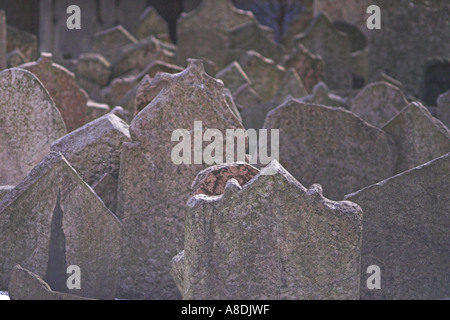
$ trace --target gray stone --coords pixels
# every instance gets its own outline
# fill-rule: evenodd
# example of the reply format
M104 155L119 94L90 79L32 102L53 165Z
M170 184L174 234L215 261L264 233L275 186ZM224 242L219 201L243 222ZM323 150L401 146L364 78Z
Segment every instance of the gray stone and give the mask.
M216 74L215 78L219 79L223 81L226 88L230 89L231 92L235 92L241 86L246 84L250 85L251 81L250 80L237 61L234 61L223 69L218 73Z
M116 177L118 176L120 163L120 159L123 143L131 141L129 130L129 125L118 117L112 114L106 114L63 137L57 140L52 145L50 150L62 153L84 181L90 185L102 177L105 173L109 173Z
M415 300L432 299L444 299L450 297L450 266L448 261L450 244L450 237L448 231L450 227L450 153L425 164L349 195L345 198L358 204L364 209L363 222L363 237L361 256L361 299ZM368 290L365 280L370 276L366 272L369 265L376 265L380 267L381 273L381 290Z
M293 98L299 98L309 95L305 88L299 76L294 68L290 68L286 73L274 97L273 101L280 104L284 102L285 98L289 96Z
M7 194L0 204L0 265L0 288L5 289L8 285L10 275L14 265L19 264L44 279L54 290L63 292L67 290L66 282L67 278L66 270L69 265L78 265L82 273L82 285L77 294L91 298L108 299L115 299L115 293L122 235L122 226L116 217L111 213L88 185L84 182L61 154L52 152L13 190Z
M237 108L241 110L258 105L262 103L262 99L261 98L253 89L249 84L245 84L240 87L234 92L233 93L233 99L236 104Z
M319 82L314 86L312 94L308 96L300 98L299 101L317 104L334 107L340 107L348 109L349 107L349 102L345 99L331 92L325 83Z
M136 43L138 42L126 29L119 25L115 27L99 32L94 35L94 44L93 42L92 52L102 54L109 62L113 62L118 51L123 47L127 45Z
M14 186L0 186L0 203L5 195L13 189L14 189Z
M141 40L150 36L153 35L169 34L169 28L168 24L159 14L156 9L150 6L151 7L146 8L140 17L137 23L135 35L138 40Z
M123 243L118 291L121 298L177 299L180 295L170 274L170 260L183 248L184 234L184 207L191 193L190 185L198 172L206 167L202 164L174 164L171 157L172 149L177 143L171 141L171 133L177 129L185 129L191 132L194 128L194 121L202 121L202 131L211 128L217 129L224 133L226 129L242 128L241 124L232 111L227 103L222 82L207 75L201 61L190 59L188 68L182 72L174 75L160 73L158 77L160 84L154 83L159 90L149 104L134 117L130 127L130 131L133 142L123 144L119 177L118 202L117 214L123 221L126 236Z
M270 101L275 95L285 75L286 71L283 67L277 64L272 60L264 57L260 54L254 51L249 51L240 58L239 62L243 69L250 79L252 84L252 87L264 101Z
M439 120L433 117L425 107L419 103L413 102L406 107L382 129L391 136L395 142L399 152L399 156L396 167L395 173L399 173L417 166L432 160L444 154L450 152L450 130Z
M100 103L90 100L89 100L87 104L87 108L86 123L88 123L97 119L106 114L110 111L110 107L106 104Z
M404 108L409 104L408 101L403 94L400 89L386 82L376 82L368 85L355 97L351 106L350 110L367 122L379 128L381 128Z
M6 69L7 67L7 32L6 17L5 12L4 10L0 10L0 71Z
M102 200L107 208L115 214L117 206L117 198L118 180L114 176L109 173L105 173L98 181L92 184L92 188L95 192Z
M174 259L172 273L184 299L266 300L279 299L358 299L360 282L360 256L362 225L362 209L352 202L334 202L323 197L321 187L313 184L308 190L275 161L242 187L235 179L229 180L222 195L218 196L196 195L189 200L185 212L186 226L184 251Z
M325 196L334 200L341 200L344 195L387 178L393 175L397 156L394 144L386 133L366 123L352 113L344 109L303 103L294 100L290 100L268 113L264 126L265 129L279 129L280 163L297 179L303 184L308 185L318 183L323 186Z
M7 64L8 68L14 68L19 66L25 63L25 58L21 52L19 52L21 51L17 49L7 54Z
M241 111L242 123L246 129L255 129L257 132L264 127L264 123L267 115L270 111L276 108L280 104L270 101L268 102L262 103L258 105L247 108Z
M85 80L92 82L100 87L104 87L109 81L111 74L111 66L109 62L100 54L92 53L83 53L79 58L76 67L76 77L79 82ZM93 89L89 87L81 86L89 92Z
M7 27L7 53L11 52L17 49L22 53L25 58L25 61L28 62L37 60L39 56L38 45L38 40L36 35L23 31L9 25Z
M0 185L17 185L30 171L36 165L43 159L50 150L51 143L58 138L66 134L66 129L62 118L51 97L36 76L26 70L18 69L10 69L0 72L0 123L3 123L0 127Z
M310 51L321 56L326 64L325 81L330 88L335 89L346 89L352 87L351 66L351 44L349 39L346 34L342 33L336 29L327 16L323 14L319 14L314 19L305 31L305 32L299 35L295 39L295 44L301 43Z
M80 301L85 300L94 300L66 293L52 291L50 287L42 278L26 269L22 268L20 265L16 265L13 269L11 275L8 290L9 295L11 300L36 300L43 301L66 300L76 300Z
M450 90L438 97L437 106L438 104L437 114L438 118L448 127L446 128L450 128Z

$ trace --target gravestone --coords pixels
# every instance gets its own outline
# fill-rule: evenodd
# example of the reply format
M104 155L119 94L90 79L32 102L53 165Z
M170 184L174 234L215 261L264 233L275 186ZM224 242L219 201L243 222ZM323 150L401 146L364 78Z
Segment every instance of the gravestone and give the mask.
M215 78L219 79L223 81L226 88L230 89L231 92L235 92L238 88L245 84L251 84L250 80L237 61L234 61L223 69L218 73L216 74Z
M15 188L12 186L0 186L0 203L5 195L13 189Z
M248 51L240 58L239 63L251 81L252 87L262 99L264 101L268 101L272 99L276 93L285 75L286 71L283 67L277 64L272 60L264 57L260 54L254 51Z
M323 186L325 196L334 200L341 200L344 195L387 178L393 175L397 156L394 144L386 133L374 127L367 124L354 114L344 109L311 104L290 100L273 110L267 115L264 126L265 129L279 129L279 146L280 162L294 177L307 186L317 182Z
M24 57L20 50L17 49L7 54L7 64L8 68L13 68L18 67L26 62Z
M87 107L86 123L88 123L97 119L106 114L110 111L110 107L106 104L100 103L90 100L88 100Z
M66 270L69 265L78 265L82 273L82 287L76 292L85 297L104 299L114 299L119 261L122 226L118 220L104 205L90 187L81 180L77 173L61 154L52 152L38 165L30 173L16 188L6 195L0 204L0 258L0 288L7 288L11 271L15 265L19 264L44 279L54 290L65 292L67 277Z
M302 81L298 75L294 68L290 68L286 73L280 84L278 90L275 95L273 101L280 104L284 102L285 98L289 96L293 98L299 98L309 95L305 88Z
M24 69L10 69L0 72L0 185L17 185L30 171L36 165L43 159L50 150L50 146L52 142L67 133L63 120L51 97L36 76Z
M228 180L223 194L219 196L196 195L189 199L185 211L186 227L184 251L173 260L173 275L185 300L203 299L222 300L343 299L359 299L361 234L362 230L362 209L352 202L333 202L323 197L321 187L313 184L308 190L296 180L278 162L274 161L243 187L234 179ZM269 170L272 175L262 175Z
M326 65L325 76L325 82L331 89L347 89L352 88L351 65L351 46L350 41L347 35L337 30L326 15L319 13L314 19L305 31L305 32L297 36L294 41L295 45L302 44L312 53L320 55L323 59Z
M46 88L53 99L62 116L67 128L68 133L84 125L86 118L88 96L85 91L80 88L76 81L74 74L60 65L53 63L52 58L52 54L48 53L42 53L40 58L37 62L33 62L25 64L19 67L29 71L36 75Z
M92 188L95 192L102 200L105 205L111 212L115 213L117 208L117 193L118 183L117 179L111 173L107 172L96 182L92 183Z
M99 95L100 89L108 84L111 74L111 65L102 55L94 53L82 53L79 58L76 65L76 69L75 73L78 84L89 94L89 98L93 95Z
M7 67L7 29L5 12L4 10L0 10L0 71L6 69Z
M401 111L405 107L409 104L408 101L403 94L400 89L386 82L376 82L370 84L360 91L353 101L350 110L367 122L379 128L381 128Z
M432 116L428 110L424 106L417 102L413 102L408 105L395 117L383 127L383 130L392 137L396 144L399 154L395 173L400 173L432 160L444 154L450 152L450 130L440 121Z
M243 110L254 106L259 105L263 102L261 98L253 89L249 84L244 84L236 90L233 94L233 99L235 103L239 110Z
M438 109L437 111L439 120L440 120L448 127L446 128L450 128L450 90L440 96L437 101Z
M38 45L38 41L37 37L33 34L20 30L14 27L7 25L7 53L11 52L17 49L22 53L26 60L26 62L35 61L39 56Z
M171 141L172 132L177 129L194 130L194 121L202 121L202 131L212 127L224 133L226 129L243 128L240 122L230 108L225 97L223 83L207 75L200 60L190 60L187 69L180 73L172 75L161 73L154 78L154 85L159 89L146 107L135 116L130 127L132 142L123 144L119 177L117 215L122 219L126 235L123 242L118 292L120 297L129 298L162 299L178 299L180 295L170 274L170 262L173 256L183 248L184 234L184 207L191 193L190 185L198 172L205 168L204 164L176 165L172 159L172 149L177 143Z
M100 118L86 124L82 127L55 141L51 146L51 150L62 154L85 182L90 185L102 177L105 173L109 173L117 178L119 171L121 151L123 143L131 141L129 130L129 125L118 117L112 114L106 114Z
M450 187L450 153L442 157L346 196L346 199L355 202L363 208L363 238L361 254L361 299L414 300L433 299L431 300L450 298L450 269L448 261L450 244L450 237L448 231L450 227L450 195L448 191ZM367 288L366 280L370 275L365 272L370 265L377 265L381 271L381 290L371 290Z
M144 39L152 35L156 36L157 35L169 35L169 28L168 24L159 14L156 9L150 6L151 7L147 7L140 17L138 21L136 26L136 30L135 34L137 39L140 40Z
M317 104L334 107L340 107L348 109L349 107L349 102L345 99L331 92L325 83L319 81L314 87L311 95L306 96L299 99L299 101Z
M123 47L130 44L134 44L138 42L126 29L119 25L115 27L99 32L94 35L94 40L92 50L93 53L98 53L104 56L109 62L113 62L118 51Z
M324 80L325 74L325 64L323 60L320 56L313 54L305 48L302 44L298 44L286 58L282 65L287 69L294 68L297 72L304 84L306 90L311 93L315 85L320 82Z

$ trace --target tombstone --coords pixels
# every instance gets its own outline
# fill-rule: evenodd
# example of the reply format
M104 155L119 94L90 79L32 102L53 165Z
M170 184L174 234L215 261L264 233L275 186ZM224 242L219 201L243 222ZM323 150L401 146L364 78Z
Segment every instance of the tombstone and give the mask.
M264 101L268 101L272 99L276 93L285 75L286 71L283 67L277 64L272 60L264 57L255 51L249 51L240 58L239 63L252 82L252 87L262 99Z
M36 75L46 88L53 99L61 114L66 125L68 133L84 125L86 117L88 96L85 91L80 88L76 82L75 75L68 70L61 66L52 62L52 53L42 53L41 57L38 61L25 64L19 67L29 71Z
M444 154L450 152L450 130L440 121L432 116L424 106L417 102L413 102L408 105L395 117L383 127L383 130L392 137L396 144L399 154L395 173L400 173L432 160Z
M13 300L30 300L49 301L58 300L75 300L79 301L88 300L94 300L66 293L52 291L50 287L42 278L28 270L23 268L19 265L16 265L12 271L8 288L8 293L12 301Z
M60 152L69 162L85 182L90 185L102 177L105 173L109 173L117 178L120 164L120 159L123 143L131 141L129 130L129 125L115 115L107 114L93 121L57 140L51 145L51 150L55 152Z
M348 89L352 87L351 66L351 44L347 35L337 30L326 15L320 14L314 18L314 19L305 31L305 32L297 36L294 40L295 45L303 44L311 53L320 55L323 59L326 65L325 77L325 81L330 88L335 89Z
M354 52L351 54L352 66L352 70L353 88L357 89L361 89L368 81L368 60L369 52L368 47L364 49L359 51Z
M401 111L405 107L409 104L407 100L400 89L386 82L376 82L368 85L356 96L350 108L351 111L367 122L379 128L381 128Z
M104 56L109 62L113 62L118 51L123 47L130 44L134 44L138 42L126 29L119 25L115 27L99 32L94 35L94 41L92 49L92 53L98 53Z
M350 40L351 46L351 51L352 53L363 50L367 48L368 42L366 36L361 29L354 25L346 22L340 21L334 21L333 24L336 28L338 30L346 34ZM365 22L364 30L368 30ZM369 7L367 6L364 10L365 10ZM341 6L344 7L346 6Z
M17 49L7 54L6 58L7 60L7 64L8 68L13 68L18 67L26 62L25 60L26 60L22 53L21 54L20 50Z
M441 95L438 99L437 103L438 107L437 111L439 120L440 120L448 127L446 128L450 128L450 90L445 93Z
M111 65L102 55L94 53L82 53L77 61L75 74L76 74L77 81L82 88L88 92L89 96L94 92L107 85L109 81L111 74Z
M450 196L449 192L450 154L446 154L442 157L346 196L346 199L355 202L364 209L363 224L363 237L361 256L361 299L414 300L433 299L431 300L450 298L449 279L450 273L448 259L449 255L450 239L448 231L450 227ZM369 265L377 265L381 271L381 290L368 290L367 285L367 280L370 275L366 272Z
M273 101L280 104L284 102L285 98L289 96L293 98L299 98L309 95L305 88L302 81L298 75L294 68L290 68L286 73L282 81L281 82L277 92L274 97Z
M115 213L117 208L117 196L118 180L110 172L106 172L100 179L92 184L92 188L95 192L102 200L105 205L111 212Z
M325 64L323 60L320 56L313 54L301 44L298 44L286 58L282 65L287 69L291 68L295 69L302 80L304 84L305 88L308 92L312 92L315 85L320 82L324 80L325 76Z
M142 14L137 22L135 34L137 39L140 40L144 39L152 35L156 36L163 34L169 35L169 27L167 23L159 14L156 9L150 6L146 8L146 9Z
M319 81L314 87L311 95L298 99L303 102L318 104L326 106L346 108L347 110L349 107L349 102L345 99L331 92L325 83Z
M221 195L225 192L226 185L229 180L234 179L242 186L243 186L259 173L258 169L246 163L240 162L229 163L210 167L200 172L196 177L192 184L191 188L193 191L193 195L202 194L210 196Z
M233 61L232 63L227 66L218 73L216 74L215 78L219 79L223 81L226 88L230 89L231 92L235 92L238 88L245 84L251 85L250 80L237 61Z
M450 59L431 59L427 64L425 73L424 78L424 92L422 98L425 104L429 106L436 106L436 103L439 96L445 92L450 89Z
M237 58L228 58L229 41L228 30L246 23L255 21L253 15L249 12L236 9L230 0L204 0L198 8L188 13L183 13L177 23L177 41L178 49L177 61L179 65L185 65L186 59L191 58L199 58L205 61L211 61L221 69Z
M394 144L386 133L366 123L352 113L344 109L304 103L294 100L290 100L273 110L267 115L264 126L265 129L279 129L280 162L294 177L307 186L317 182L323 186L325 196L334 200L341 200L344 195L387 178L393 175L397 156Z
M15 188L12 186L0 186L0 203L4 197L9 192L13 189Z
M4 10L0 10L0 71L6 69L7 67L7 29L5 12Z
M220 300L349 299L359 299L362 210L352 202L334 202L323 197L321 187L313 184L308 190L277 162L273 162L242 187L234 178L228 181L223 194L219 196L196 195L189 199L185 211L186 228L184 252L173 260L173 275L185 300L205 299ZM269 170L272 175L263 175Z
M50 150L50 146L53 141L67 133L63 120L51 97L38 79L30 72L20 69L8 69L0 73L0 121L1 125L0 130L0 185L16 185L28 174L31 169L41 161Z
M314 18L313 8L314 0L301 0L304 6L302 14L301 14L288 23L287 29L284 35L282 36L281 41L287 48L291 49L292 43L294 38L299 34L305 31L307 27Z
M419 98L423 98L426 87L425 75L428 64L430 58L447 58L450 50L450 42L440 40L446 38L450 31L448 8L448 0L436 0L431 3L418 0L402 0L398 1L380 0L374 0L373 4L378 6L382 9L381 20L382 28L381 32L373 31L370 36L369 73L372 81L380 70L386 70L393 77L403 84L403 91L407 96L412 95ZM401 27L407 25L407 28Z
M279 104L272 101L268 101L270 102L265 102L258 105L253 106L246 108L241 111L242 123L246 129L255 129L259 134L259 130L263 128L266 117L269 112L279 106Z
M100 103L90 100L88 100L87 107L86 123L88 123L97 119L103 116L109 112L110 111L110 107L106 104Z
M39 56L38 45L38 41L37 37L33 34L23 31L8 25L7 28L7 53L11 52L17 49L22 53L25 58L26 62L35 61Z
M197 173L206 166L202 164L186 165L175 165L171 157L172 149L177 143L171 141L171 136L174 130L179 129L194 130L194 121L202 121L202 131L212 127L224 133L226 129L244 128L230 108L225 97L223 83L207 75L200 60L190 60L187 69L180 73L173 75L161 73L156 76L161 85L155 84L159 90L149 104L134 117L130 127L130 131L133 142L124 144L122 150L119 180L117 213L123 222L126 236L123 242L118 292L120 297L154 299L178 299L180 295L170 275L170 262L173 256L182 249L184 238L184 209L186 202L191 194L190 185ZM140 221L148 221L144 226Z
M254 106L259 105L263 102L261 98L253 89L249 84L244 84L236 90L233 94L233 99L237 106L239 110L243 110Z
M14 190L7 194L0 204L0 258L0 287L5 288L8 284L11 271L15 265L19 264L44 279L56 291L67 292L67 266L74 265L79 266L82 273L82 286L76 293L82 296L101 299L114 299L122 235L122 226L115 216L108 210L94 192L81 178L61 154L52 152L37 166L29 174Z

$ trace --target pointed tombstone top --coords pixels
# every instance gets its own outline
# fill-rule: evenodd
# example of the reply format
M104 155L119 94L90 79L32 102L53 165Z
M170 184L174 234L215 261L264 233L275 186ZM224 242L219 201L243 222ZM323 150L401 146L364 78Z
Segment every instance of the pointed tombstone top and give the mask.
M370 84L360 91L353 101L351 108L351 111L358 115L367 122L379 128L381 128L389 121L401 111L404 107L408 105L408 102L400 89L386 82L376 82Z
M110 62L112 62L118 50L122 47L126 45L138 42L125 28L120 25L94 34L94 42L92 52L101 54Z
M140 17L137 23L136 30L136 37L139 41L151 35L168 34L169 30L168 23L162 18L154 7L150 6L151 7L147 7Z
M249 79L247 75L237 61L233 61L233 62L220 71L216 74L215 78L221 79L224 83L225 87L229 89L232 93L236 91L239 87L245 84L251 84L251 80Z
M283 102L288 95L295 99L303 97L308 95L308 94L304 86L302 81L297 73L294 68L290 68L286 73L282 81L274 98L274 102L279 103Z

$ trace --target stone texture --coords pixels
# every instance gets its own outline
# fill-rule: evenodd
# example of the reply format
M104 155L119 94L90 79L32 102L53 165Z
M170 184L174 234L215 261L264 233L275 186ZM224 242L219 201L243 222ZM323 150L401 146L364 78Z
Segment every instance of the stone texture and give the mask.
M258 132L263 128L266 117L269 112L274 109L279 105L272 101L262 103L258 105L247 108L241 111L242 123L246 129L254 129Z
M97 119L106 114L110 111L110 107L106 104L100 103L90 100L89 100L87 104L87 110L86 123L88 123Z
M100 118L91 122L61 138L54 142L51 147L51 151L60 152L66 158L85 182L90 185L102 177L105 173L109 173L116 177L118 176L120 164L120 159L123 143L131 141L129 130L129 125L118 117L112 114L107 114Z
M325 196L334 200L341 200L344 195L387 178L393 175L397 156L394 144L386 133L366 123L352 113L344 109L303 103L294 100L290 100L268 113L264 126L265 129L279 129L280 163L295 177L303 184L308 185L319 182L323 187Z
M25 58L26 62L35 61L39 57L38 50L38 41L36 36L27 32L18 29L14 27L7 25L7 53L11 52L17 49L22 53Z
M114 176L107 172L96 182L92 183L92 188L95 192L102 200L107 208L114 213L116 212L117 204L117 196L118 180Z
M370 84L360 91L353 101L350 110L367 122L379 128L381 128L404 108L409 104L408 101L403 94L400 89L386 82L376 82Z
M249 84L244 84L236 90L233 94L233 99L238 109L242 110L258 105L262 103L262 99L261 98L253 89Z
M399 156L396 167L396 173L402 172L432 160L444 154L450 152L450 130L437 119L433 117L425 107L419 103L413 102L406 107L394 118L390 122L386 124L383 130L391 136L395 142L399 152Z
M44 279L54 290L64 292L67 288L66 283L67 277L66 270L69 265L78 265L82 273L82 286L78 293L83 296L102 299L113 299L115 295L122 229L120 222L104 205L90 187L81 180L77 173L62 155L52 152L13 190L7 194L0 204L0 258L0 288L7 288L11 271L15 265L19 264Z
M30 72L20 69L9 69L0 73L0 129L0 185L16 185L28 174L31 169L41 161L50 150L51 143L58 138L66 134L66 129L61 116L52 99L40 81Z
M323 59L326 65L325 77L325 81L328 86L333 89L347 89L352 87L351 66L351 44L347 35L337 30L325 14L318 14L305 31L294 39L295 45L302 44L312 53L320 55Z
M228 181L223 196L196 195L190 199L185 210L186 228L184 253L175 258L173 273L184 299L266 300L283 299L359 299L360 255L362 224L362 209L352 202L334 202L324 198L318 184L306 189L275 161L242 187L233 179ZM268 169L274 175L262 175Z
M7 32L6 17L5 12L4 10L0 10L0 71L1 71L7 68Z
M94 35L94 41L92 49L92 53L98 53L104 56L109 62L113 62L118 51L124 46L131 44L137 43L137 39L134 38L126 29L119 25L115 27L99 32Z
M300 98L299 101L334 107L340 107L348 109L349 107L349 103L346 99L335 94L331 92L325 83L319 81L314 87L311 95L304 97Z
M313 7L314 0L302 0L303 8L304 11L290 22L287 29L286 33L282 36L281 41L287 48L292 49L291 47L294 39L297 35L305 31L307 27L314 18Z
M347 196L346 199L357 203L364 209L363 224L363 239L361 255L361 299L415 300L432 299L445 299L450 297L450 271L448 262L450 243L450 237L448 231L450 227L450 195L448 191L450 187L450 153L442 157ZM381 290L367 290L366 280L369 276L366 271L369 265L378 265L381 270Z
M225 97L223 83L207 75L201 62L197 60L189 60L189 67L184 71L174 75L160 73L158 77L162 85L154 84L161 89L146 107L134 117L130 127L130 131L133 142L124 144L122 152L119 181L117 214L123 221L126 236L123 243L120 274L119 297L131 298L174 299L181 297L170 275L170 262L173 256L183 248L184 234L184 207L192 192L190 186L197 173L206 167L203 165L175 165L171 159L172 148L179 143L171 142L171 133L177 129L185 129L191 132L194 128L194 121L202 121L202 129L213 128L225 133L225 129L242 128L241 124L230 108Z
M242 186L243 186L259 173L258 169L246 163L237 162L235 163L212 166L200 172L193 182L191 188L194 192L193 195L202 194L210 196L221 195L225 192L226 185L229 180L234 179Z
M0 186L0 202L1 202L4 196L14 188L13 186Z
M283 66L288 69L293 67L297 72L301 79L304 84L306 90L311 93L315 85L320 82L324 81L325 75L325 64L322 58L318 55L314 55L309 51L301 44L298 44L292 51L291 53L286 56Z
M291 67L286 73L274 97L273 101L280 104L289 96L293 98L299 98L309 95L305 88L302 82L295 69Z
M446 128L450 128L450 90L445 93L441 95L438 99L437 103L438 107L437 114L438 118L448 127Z
M68 133L84 125L86 118L88 96L85 91L80 88L76 82L75 75L68 70L52 61L52 54L46 53L42 53L40 59L36 62L28 63L19 67L29 71L36 75L48 91L53 99L62 116L67 128Z
M223 69L218 73L216 74L215 78L219 79L223 81L226 88L230 89L231 92L235 92L241 86L246 84L250 85L251 81L250 80L237 61L234 61Z
M351 53L352 66L353 88L362 88L368 81L368 65L369 47L365 47L367 48Z
M277 64L272 60L264 57L260 54L254 51L249 51L240 58L239 62L243 69L250 79L252 84L252 87L264 101L268 101L272 99L276 93L285 75L286 71L284 68Z
M150 7L146 8L140 17L137 23L136 28L135 34L137 39L141 40L148 37L152 35L169 34L169 27L167 23L159 14L156 9L150 6Z
M109 62L100 54L92 53L82 53L77 61L75 75L76 73L77 80L81 87L89 93L96 89L98 90L108 84L111 74L111 66Z
M17 49L7 54L7 64L8 68L14 68L19 66L25 63L26 61L24 60L26 60L22 53L21 54L20 50Z
M22 268L20 265L16 265L13 269L11 274L8 292L11 300L36 300L43 301L66 300L76 300L80 301L85 300L93 300L91 299L65 293L52 291L50 287L42 278L26 269Z

